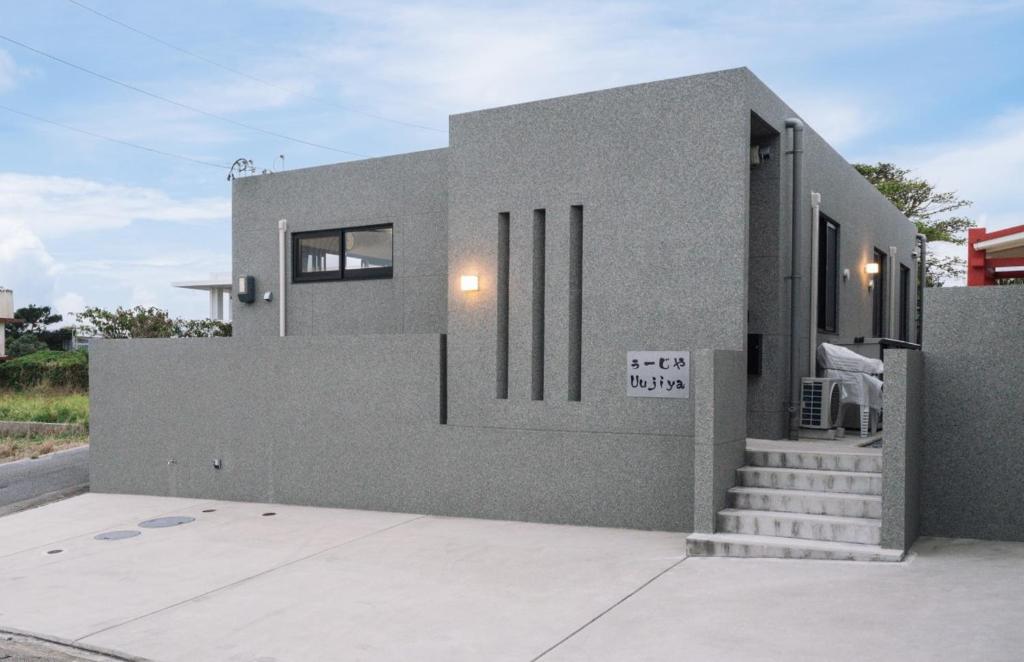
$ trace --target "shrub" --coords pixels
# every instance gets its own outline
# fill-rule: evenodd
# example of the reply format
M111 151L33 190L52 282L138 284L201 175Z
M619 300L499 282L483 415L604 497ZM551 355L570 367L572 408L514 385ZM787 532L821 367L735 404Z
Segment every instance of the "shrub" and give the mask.
M47 345L34 334L27 333L17 338L11 342L8 348L8 355L12 357L19 357L31 354L48 348Z
M70 389L88 389L88 353L83 350L65 352L46 350L32 353L0 364L0 385L16 389L21 389L37 386L49 386Z
M113 311L92 307L85 308L77 317L82 329L106 338L120 339L127 338L158 338L232 336L232 328L230 323L210 319L192 320L171 317L167 311L153 307L137 306L129 309L119 307Z

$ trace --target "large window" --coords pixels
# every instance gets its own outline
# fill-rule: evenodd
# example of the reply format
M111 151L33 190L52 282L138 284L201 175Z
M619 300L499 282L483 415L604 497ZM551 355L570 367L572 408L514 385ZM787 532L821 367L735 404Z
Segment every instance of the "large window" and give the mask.
M296 233L292 234L293 282L302 282L393 277L393 225L387 224L341 229Z
M817 323L819 330L832 333L837 332L839 272L839 225L822 214L819 223L817 313Z
M879 265L878 273L873 276L874 280L872 291L872 336L877 337L888 337L886 311L887 301L886 292L888 285L887 254L875 248L874 252L873 261Z

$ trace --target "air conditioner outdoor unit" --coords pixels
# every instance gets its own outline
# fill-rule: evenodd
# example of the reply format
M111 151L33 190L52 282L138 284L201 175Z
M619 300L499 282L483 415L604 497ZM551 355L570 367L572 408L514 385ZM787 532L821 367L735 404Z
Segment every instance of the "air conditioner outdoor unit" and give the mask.
M803 378L801 385L800 427L805 428L828 430L839 427L841 423L841 395L840 380L829 378Z

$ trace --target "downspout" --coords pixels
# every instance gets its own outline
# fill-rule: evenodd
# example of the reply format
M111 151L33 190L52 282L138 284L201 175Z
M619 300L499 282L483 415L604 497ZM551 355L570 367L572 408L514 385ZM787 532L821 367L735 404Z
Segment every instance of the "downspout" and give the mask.
M789 379L790 393L788 406L789 420L789 436L794 439L798 438L799 420L800 376L800 360L797 349L797 335L800 327L798 302L800 289L801 213L803 201L803 136L804 124L799 118L786 118L784 127L792 129L792 181L791 210L790 300L789 313L790 317L789 340Z
M919 245L918 282L917 287L918 291L917 308L917 330L916 341L919 345L923 345L924 294L927 275L927 237L923 234L916 234Z
M279 280L278 284L279 316L279 333L280 337L285 337L286 333L286 242L287 220L281 219L278 224L279 244Z
M820 260L819 256L820 210L821 194L811 191L811 198L812 213L811 222L811 244L810 281L809 322L808 326L809 332L809 376L816 377L816 352L818 323L817 314L819 267Z
M887 314L888 321L887 328L887 338L896 338L899 334L898 324L899 304L898 290L899 264L897 257L898 247L891 245L887 259L887 271L888 281L885 285L887 289L886 296L886 300L888 303L889 311Z

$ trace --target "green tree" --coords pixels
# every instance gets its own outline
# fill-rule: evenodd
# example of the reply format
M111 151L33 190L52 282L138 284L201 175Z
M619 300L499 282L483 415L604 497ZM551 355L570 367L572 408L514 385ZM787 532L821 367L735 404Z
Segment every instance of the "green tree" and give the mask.
M34 334L30 333L24 333L10 343L8 350L8 355L13 358L24 356L40 351L48 349L47 345Z
M84 330L107 338L123 339L128 338L157 338L230 336L232 331L230 324L214 320L189 320L171 317L167 311L153 307L136 306L128 309L119 307L112 312L98 307L88 307L76 316Z
M31 334L38 336L45 332L50 325L63 321L63 315L53 314L50 306L40 306L30 305L17 309L14 313L14 317L24 321L19 324L10 323L6 324L6 333L8 337L15 339L25 334Z
M891 163L880 162L876 164L854 164L855 168L904 214L930 242L947 242L959 245L966 244L966 229L976 226L973 219L955 213L972 205L971 201L959 198L956 192L939 192L934 185L922 178L912 177L909 169L900 168ZM963 277L965 270L965 260L957 257L944 257L929 253L927 261L927 286L941 286L949 280Z

